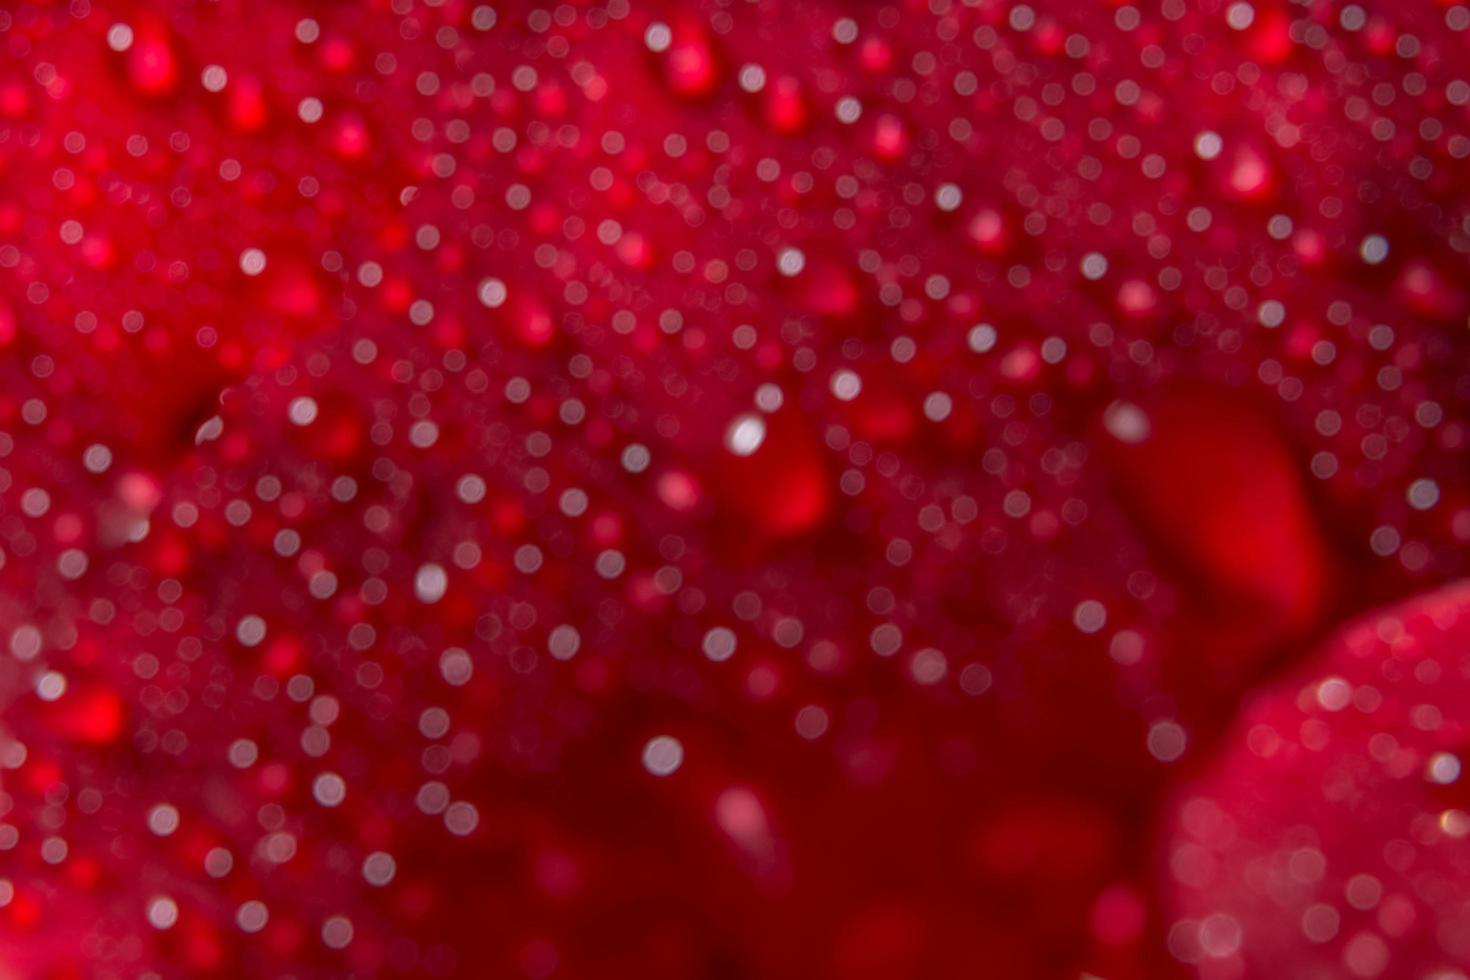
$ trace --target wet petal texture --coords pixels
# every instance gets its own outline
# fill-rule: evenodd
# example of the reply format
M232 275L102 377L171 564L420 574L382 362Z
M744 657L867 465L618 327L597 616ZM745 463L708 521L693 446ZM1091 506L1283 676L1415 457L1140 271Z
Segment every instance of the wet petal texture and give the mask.
M1173 895L1168 943L1175 956L1194 965L1199 977L1348 976L1450 977L1470 959L1465 900L1470 859L1470 799L1461 770L1470 742L1463 719L1469 691L1465 656L1470 630L1470 586L1460 584L1354 622L1331 639L1311 660L1247 705L1213 766L1179 794L1171 810L1163 861Z
M1216 862L1206 903L1201 865L1156 866L1161 837L1216 826L1160 816L1182 778L1240 763L1239 704L1279 685L1343 619L1456 579L1470 545L1469 304L1470 12L1452 0L1386 5L1189 0L1096 4L999 0L587 2L62 0L0 3L0 976L176 976L637 978L1148 978L1245 969L1273 934L1280 963L1323 955L1324 972L1467 969L1453 910L1470 898L1452 861L1423 879L1424 851L1469 808L1446 779L1436 826L1394 825L1392 856L1366 835L1394 815L1321 808L1379 770L1320 770L1309 792L1287 778L1247 814L1261 840L1314 832L1329 878L1353 854L1339 932L1292 933L1250 900L1297 901L1296 871ZM1419 767L1447 776L1458 664L1404 661L1409 620L1360 664L1381 697L1278 732L1283 746L1369 715Z

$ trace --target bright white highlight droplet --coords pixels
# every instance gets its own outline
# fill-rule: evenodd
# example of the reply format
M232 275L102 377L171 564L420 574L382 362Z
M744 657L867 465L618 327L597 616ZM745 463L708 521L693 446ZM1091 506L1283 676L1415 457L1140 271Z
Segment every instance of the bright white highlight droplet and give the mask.
M1216 159L1223 150L1223 138L1215 131L1205 130L1196 135L1193 145L1194 151L1199 158L1207 161Z
M264 903L256 900L244 902L238 909L236 915L237 926L246 933L256 933L262 930L268 922L268 911Z
M1389 243L1383 235L1372 234L1364 238L1360 246L1360 255L1364 262L1370 265L1378 265L1386 259L1389 253Z
M134 33L130 25L119 23L111 26L107 33L106 38L109 48L115 52L125 52L131 47L134 41Z
M488 277L480 281L477 292L478 298L482 305L488 308L498 308L505 302L508 294L506 284L500 279L493 277Z
M322 118L324 111L324 106L320 99L313 97L306 97L299 102L297 111L299 119L308 124L314 124Z
M574 627L565 624L552 629L548 641L548 649L553 658L560 660L569 660L577 653L580 647L581 639L579 633Z
M1329 677L1319 684L1317 690L1317 700L1319 705L1326 710L1335 712L1344 710L1351 702L1352 694L1352 687L1347 681L1340 677Z
M67 682L65 676L55 671L47 671L36 681L36 694L42 701L54 702L64 695L67 687Z
M91 444L83 453L83 465L90 473L99 474L106 472L112 464L113 454L107 446L100 444Z
M755 64L747 64L741 68L738 77L738 83L743 91L754 94L764 89L767 79L766 71L760 66Z
M323 944L332 949L338 950L346 948L351 942L355 931L352 922L344 916L332 916L325 921L322 927L321 934Z
M1229 26L1238 31L1242 31L1250 27L1255 18L1255 11L1252 5L1246 2L1238 2L1233 4L1227 9L1226 18Z
M335 773L327 772L317 776L313 783L312 790L313 798L321 805L329 808L338 806L344 801L346 794L346 784L342 777Z
M1083 257L1080 267L1082 275L1087 279L1093 281L1101 279L1106 273L1109 267L1106 257L1096 252L1090 252Z
M447 829L456 836L468 836L476 829L480 821L479 811L474 805L463 801L458 801L449 805L444 814L444 822Z
M680 741L670 736L659 736L647 741L642 753L642 762L647 771L656 776L665 777L670 775L680 768L684 759L684 749Z
M995 347L998 337L996 329L988 323L981 323L972 327L967 336L967 342L970 349L976 353L986 353Z
M239 260L239 265L242 272L248 276L258 276L265 270L267 262L266 254L260 248L248 248L241 253Z
M632 473L640 473L646 470L651 462L651 454L647 447L641 444L635 443L626 447L621 454L621 464L626 471Z
M314 399L306 396L301 396L292 400L288 408L288 416L291 422L298 426L306 426L310 424L318 417L318 405Z
M722 662L731 658L737 649L737 638L733 631L725 627L714 627L707 631L703 638L701 646L704 655L710 660L716 662Z
M806 261L804 253L799 248L789 247L782 250L778 256L778 269L783 276L794 277L803 271Z
M662 53L670 47L672 40L672 31L666 23L656 21L648 26L645 32L644 39L645 44L649 50L655 53Z
M1151 433L1151 422L1142 409L1131 403L1118 401L1112 403L1104 413L1104 428L1115 438L1127 444L1139 444L1148 438Z
M178 829L180 822L179 811L173 806L169 804L160 804L153 807L149 812L147 818L147 824L150 831L157 836L164 837L171 835Z
M930 685L938 683L946 676L948 669L947 659L941 651L933 648L924 648L915 653L910 662L910 672L914 680L919 684Z
M1461 776L1462 766L1460 760L1452 754L1442 752L1436 754L1430 758L1426 771L1428 780L1443 785L1447 785L1455 782Z
M396 875L396 861L389 853L381 851L377 851L369 854L364 860L362 866L362 873L365 881L370 885L376 887L383 887L390 883Z
M854 399L862 392L862 379L854 372L848 369L841 369L833 373L830 382L830 389L833 396L842 401L850 401Z
M452 686L464 686L473 676L474 670L473 661L469 654L462 648L448 648L441 654L439 665L441 675L446 682Z
M1406 494L1409 504L1417 510L1429 510L1437 504L1440 498L1440 491L1436 482L1431 479L1417 479L1409 487Z
M487 490L487 486L483 478L474 474L469 474L460 478L456 487L456 493L460 500L467 504L477 504L485 498Z
M256 762L259 755L258 746L253 740L242 738L232 742L228 749L227 755L231 764L238 768L248 768Z
M934 392L927 396L923 404L923 412L926 418L934 422L941 422L945 420L951 415L953 408L953 398L945 392Z
M437 424L430 420L424 419L414 423L409 432L409 442L418 449L426 449L431 447L437 442L439 435L439 429Z
M1106 623L1107 615L1105 606L1100 601L1088 599L1081 602L1075 607L1073 617L1074 624L1082 633L1093 634L1101 630Z
M737 456L744 457L749 456L756 452L763 443L766 436L766 424L763 418L755 413L745 413L735 418L727 428L724 441L728 451Z
M426 563L419 568L415 576L414 587L416 596L422 603L431 604L441 600L447 591L448 580L446 571L443 566L436 563Z
M265 622L259 615L248 615L241 618L236 627L236 639L243 645L247 647L253 647L259 644L265 637L267 630Z
M384 273L380 263L373 261L365 261L359 265L357 272L357 279L359 283L368 288L373 288L379 285L382 281Z
M1278 300L1268 300L1261 303L1257 312L1257 317L1262 326L1269 328L1279 327L1284 322L1285 314L1285 306Z
M146 915L150 925L159 930L167 930L176 924L179 916L179 910L175 901L167 896L156 896L149 900L146 910Z
M199 445L219 438L223 431L223 420L218 416L213 416L200 425L195 435L195 444Z

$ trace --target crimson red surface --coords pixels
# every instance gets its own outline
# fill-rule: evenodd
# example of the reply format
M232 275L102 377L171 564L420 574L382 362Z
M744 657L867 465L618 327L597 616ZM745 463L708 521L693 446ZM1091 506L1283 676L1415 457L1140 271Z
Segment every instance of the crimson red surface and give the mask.
M1374 4L1205 0L1084 4L987 0L477 3L11 0L0 27L0 977L1007 978L1464 980L1470 967L1470 798L1466 789L1470 598L1457 580L1470 547L1470 8L1453 0Z

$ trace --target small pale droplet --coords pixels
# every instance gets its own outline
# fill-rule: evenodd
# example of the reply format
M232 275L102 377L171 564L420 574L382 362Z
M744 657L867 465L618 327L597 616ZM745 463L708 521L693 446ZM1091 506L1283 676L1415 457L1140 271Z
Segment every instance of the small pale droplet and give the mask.
M754 454L762 445L766 436L766 424L763 418L755 413L745 413L735 418L728 427L725 434L725 448L734 455L744 457Z
M421 603L430 604L438 602L446 593L448 585L448 576L443 566L436 563L426 563L419 568L415 575L414 586L416 596Z
M245 275L254 277L259 275L265 270L267 263L267 258L264 252L258 248L248 248L241 253L239 260L240 269Z
M642 761L646 770L653 775L660 777L669 776L679 769L684 762L684 748L679 740L671 736L658 736L646 742L642 754Z

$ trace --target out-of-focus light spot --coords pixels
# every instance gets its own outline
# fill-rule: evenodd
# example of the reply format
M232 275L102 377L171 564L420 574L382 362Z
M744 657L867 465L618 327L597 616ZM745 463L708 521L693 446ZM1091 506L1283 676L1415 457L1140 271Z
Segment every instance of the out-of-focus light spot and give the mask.
M638 443L634 443L627 446L621 454L621 464L628 473L640 473L645 471L651 463L651 455L647 447Z
M1217 159L1223 150L1223 141L1220 135L1213 131L1205 130L1196 135L1193 145L1195 154L1201 159L1207 161Z
M321 937L324 945L331 949L338 950L345 949L352 942L354 935L354 926L348 918L339 915L330 917L324 922L321 931Z
M642 752L642 762L645 769L654 776L663 777L671 775L682 766L684 759L684 748L680 741L670 736L657 736L646 743Z
M1360 244L1359 251L1360 256L1364 262L1370 265L1377 265L1382 263L1387 257L1389 253L1389 244L1385 236L1374 234L1365 237Z
M242 646L253 647L259 644L265 637L267 630L266 623L260 616L251 614L243 617L238 621L236 628L236 639Z
M577 630L569 625L561 625L551 631L548 641L548 650L554 659L561 660L570 660L578 651L581 644L581 639Z
M942 422L949 418L953 409L953 398L945 392L934 392L926 396L923 405L923 412L926 418L933 422Z
M1413 481L1406 492L1407 501L1414 509L1423 511L1433 508L1438 502L1440 498L1440 489L1434 480L1424 478Z
M315 400L308 396L301 396L292 400L288 407L288 416L292 424L303 427L309 425L318 417L318 406Z
M264 903L257 900L250 900L240 905L237 910L235 920L238 928L247 933L257 933L264 929L269 919L269 913Z
M669 49L673 38L672 31L668 24L660 21L655 21L649 25L645 31L644 38L645 45L651 52L661 53Z
M763 418L755 413L745 413L735 418L726 429L724 442L727 450L735 456L746 457L755 453L764 442L766 435L766 424Z
M1121 442L1132 445L1141 443L1147 439L1152 431L1152 425L1146 413L1136 405L1122 401L1115 401L1104 412L1104 426L1108 433Z
M170 929L177 923L179 916L179 910L175 900L167 896L155 896L148 901L146 908L146 916L149 923L153 928L161 931Z
M507 299L508 291L504 282L498 278L488 277L480 281L477 291L478 299L483 306L493 309L502 306Z
M1342 710L1347 707L1351 700L1352 694L1352 687L1344 679L1337 677L1329 677L1318 684L1316 696L1319 705L1325 710L1336 712Z
M1246 2L1237 2L1231 4L1226 12L1226 19L1229 26L1234 30L1241 31L1248 29L1253 23L1255 19L1255 11L1253 6Z
M342 777L335 773L327 772L317 776L313 782L312 789L313 798L322 806L332 808L339 806L346 799L346 784Z
M1460 760L1450 753L1440 752L1430 758L1426 768L1426 777L1429 781L1443 785L1451 784L1458 780L1461 774L1462 766Z
M365 881L373 887L383 887L390 883L396 875L396 860L388 853L381 851L375 851L365 857L362 866L362 874Z
M448 585L448 576L443 566L436 563L426 563L419 567L415 575L414 584L415 594L419 601L426 604L436 603L445 595Z
M1093 634L1098 632L1106 625L1107 615L1105 606L1097 600L1088 599L1077 604L1073 613L1073 622L1077 629L1086 634Z
M240 254L239 261L240 270L246 275L254 277L259 275L266 269L267 259L265 254L260 248L247 248Z
M128 24L118 23L111 26L108 30L106 36L107 45L112 51L120 53L127 51L134 43L134 31Z
M851 401L858 397L862 390L862 380L856 373L848 369L840 369L831 376L829 385L832 395L840 401Z
M1187 736L1184 729L1178 723L1171 721L1159 721L1151 725L1147 737L1147 747L1149 752L1155 759L1166 763L1175 761L1183 755L1187 746Z
M970 349L976 353L986 353L995 347L998 337L995 327L987 323L981 323L972 327L967 336L967 342Z
M787 247L780 252L777 259L778 270L783 276L794 277L798 275L804 270L806 263L806 256L802 250L794 247Z
M807 705L798 710L795 720L795 729L802 739L815 740L822 737L828 730L830 723L830 719L827 711L818 705Z
M147 819L148 829L157 836L166 837L174 833L180 825L180 813L174 806L167 804L160 804L155 806L148 812Z
M910 661L910 674L916 682L923 685L932 685L938 683L946 676L948 669L947 659L941 651L933 648L926 648L915 652Z
M722 662L730 659L736 651L737 645L737 639L735 633L727 627L713 627L705 633L701 644L701 648L705 656L710 660L716 662Z

